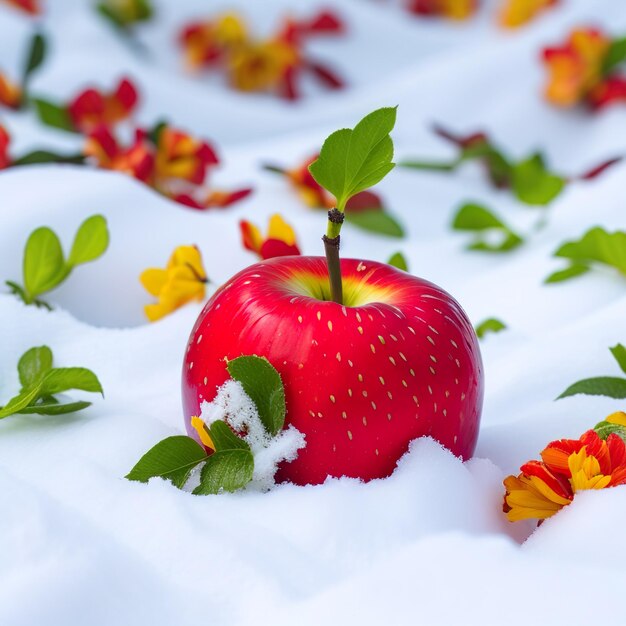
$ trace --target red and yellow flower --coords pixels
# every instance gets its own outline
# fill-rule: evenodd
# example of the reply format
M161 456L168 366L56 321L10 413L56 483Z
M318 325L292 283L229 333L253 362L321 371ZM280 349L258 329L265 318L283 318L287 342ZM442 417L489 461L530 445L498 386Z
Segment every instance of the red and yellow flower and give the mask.
M267 237L263 236L259 228L254 224L245 220L240 221L240 226L243 244L245 248L255 253L263 260L275 257L295 255L300 255L301 253L297 244L295 231L279 214L275 214L270 217Z
M576 440L564 439L551 442L541 453L542 461L530 461L521 467L521 473L517 476L509 476L504 480L505 492L503 509L510 521L529 519L544 520L571 503L578 492L591 489L600 489L626 484L626 446L622 437L613 431L603 440L595 430L589 430ZM609 416L604 423L626 426L626 413L618 412Z
M204 298L208 281L200 252L196 246L179 246L173 252L165 269L151 268L144 271L140 276L140 280L145 289L158 299L157 303L144 306L145 313L150 321L155 321L171 313L191 301L200 301Z
M120 145L108 127L100 125L89 134L84 150L84 155L92 159L99 168L122 172L145 183L153 184L155 158L153 149L148 140L145 131L137 129L133 143L128 147Z
M194 209L201 210L216 208L220 209L228 207L243 199L252 193L252 188L244 188L232 191L213 190L199 194L197 193L181 193L170 195L173 200L179 203Z
M0 72L0 105L17 110L21 105L22 101L22 88L16 83Z
M478 0L409 0L408 9L415 14L426 16L438 16L454 20L464 20L469 18L474 14L478 7Z
M611 39L598 30L589 28L573 30L563 46L545 48L543 52L543 59L548 69L549 77L545 92L546 98L553 104L564 107L569 107L586 100L592 104L598 98L597 94L601 93L605 79L603 66L611 44ZM606 93L596 104L606 104Z
M7 130L0 124L0 170L7 168L11 164L11 160L9 154L10 136Z
M234 14L227 14L210 21L192 23L183 29L180 39L187 63L192 69L222 67L229 82L235 89L246 92L273 92L289 99L298 98L297 80L303 72L308 72L330 88L340 88L344 82L326 66L309 59L304 52L304 44L311 35L343 33L343 24L335 14L325 11L308 20L287 19L277 34L266 39L257 39L251 36L246 25L240 17Z
M560 0L505 0L499 11L499 21L501 26L508 28L516 28L525 24L532 20L538 15L545 10L555 6Z
M39 0L3 0L8 4L22 11L31 15L39 15L42 11Z
M112 126L130 117L136 108L138 101L138 92L134 84L128 79L124 78L118 84L115 90L111 93L106 93L94 88L88 88L76 96L67 106L67 111L76 129L84 132L88 132L100 125Z

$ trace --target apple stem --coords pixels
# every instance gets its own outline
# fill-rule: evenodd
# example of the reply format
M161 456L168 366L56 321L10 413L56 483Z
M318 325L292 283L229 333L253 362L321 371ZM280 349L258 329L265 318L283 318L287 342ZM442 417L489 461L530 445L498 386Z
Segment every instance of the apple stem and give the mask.
M324 243L332 300L339 304L343 304L343 297L342 280L339 251L340 249L340 233L344 218L344 213L336 207L328 211L328 222L327 233L322 238Z

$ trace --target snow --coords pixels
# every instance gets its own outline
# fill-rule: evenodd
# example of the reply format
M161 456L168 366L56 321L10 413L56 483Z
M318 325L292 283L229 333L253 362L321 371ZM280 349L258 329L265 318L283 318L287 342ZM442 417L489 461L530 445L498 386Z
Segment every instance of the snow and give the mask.
M368 624L487 625L623 623L625 489L585 494L534 532L532 523L509 524L501 513L502 479L554 438L576 436L624 404L605 398L582 397L553 401L571 382L593 375L618 375L607 347L623 341L626 289L618 274L596 270L569 283L548 287L541 280L562 265L550 256L562 240L576 238L593 225L624 229L624 163L594 181L573 183L551 207L548 225L517 251L501 257L464 251L465 237L448 229L459 204L472 199L494 208L510 225L529 232L540 214L489 188L480 170L469 166L453 176L395 170L379 187L391 210L407 227L406 241L377 238L346 225L344 255L382 261L402 249L412 270L455 294L475 324L490 316L505 320L509 329L482 342L486 374L485 407L476 458L464 464L430 440L416 441L392 478L367 484L341 478L313 488L280 485L271 491L196 497L157 479L145 485L122 479L143 453L162 438L183 432L179 383L185 342L202 305L192 304L156 324L146 324L141 307L150 300L137 279L143 268L164 266L175 245L197 243L216 286L255 260L240 244L237 222L244 217L264 226L277 210L294 226L305 254L320 254L325 215L303 207L282 180L258 168L268 161L290 166L312 154L327 134L381 105L400 104L395 140L399 157L449 157L449 149L427 130L433 120L462 132L486 127L502 147L520 157L541 146L558 170L573 174L624 151L625 108L617 106L597 116L553 110L539 98L544 75L537 59L540 46L561 41L570 27L591 22L618 34L626 33L626 5L609 0L569 0L519 33L502 33L494 27L488 11L467 25L416 20L381 1L333 0L353 28L344 40L327 39L314 45L317 57L333 59L352 87L341 94L311 90L308 99L294 106L271 99L232 93L217 80L207 82L181 74L173 42L176 25L207 10L203 1L157 2L166 19L141 32L153 59L137 57L92 15L91 2L51 1L45 24L54 44L50 61L33 82L34 92L62 100L87 83L108 87L122 73L136 78L144 98L138 120L149 125L164 114L178 126L215 141L224 163L213 181L218 188L254 184L255 194L230 210L199 213L181 208L122 175L73 167L38 166L0 173L1 223L0 279L20 279L23 242L34 228L45 223L58 231L67 250L76 228L89 215L102 212L110 223L111 246L102 259L78 269L51 297L54 313L23 306L13 297L0 293L0 405L18 390L17 359L30 346L49 344L58 366L88 366L99 375L106 395L81 414L55 417L21 416L0 421L0 625L13 626L256 624ZM31 113L0 113L13 136L15 153L43 146L74 151L81 140L37 125ZM3 68L15 74L30 22L0 6L0 46ZM267 28L294 3L282 0L254 3L236 2L259 28ZM311 1L298 3L298 12L320 6Z
M247 489L267 490L275 485L274 477L279 463L283 461L293 461L297 456L298 450L305 446L305 436L291 424L275 436L271 436L264 427L254 403L244 390L240 382L228 379L216 392L215 398L211 402L205 401L201 404L201 419L209 426L219 420L226 422L236 433L245 433L243 438L249 445L254 458L254 469L253 478Z

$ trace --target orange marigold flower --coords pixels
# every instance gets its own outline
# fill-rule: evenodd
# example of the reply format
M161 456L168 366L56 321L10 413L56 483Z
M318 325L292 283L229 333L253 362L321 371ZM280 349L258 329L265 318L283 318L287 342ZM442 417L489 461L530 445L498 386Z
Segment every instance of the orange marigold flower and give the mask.
M182 31L179 37L188 65L193 69L211 66L223 59L228 52L247 42L248 38L247 26L235 13L228 13L218 17L214 20L194 23L187 25Z
M499 16L500 25L507 28L516 28L525 24L535 18L538 14L551 7L556 6L559 0L505 0L500 9Z
M39 15L42 11L39 0L3 0L8 4L22 11L31 15Z
M157 185L176 179L189 182L195 185L201 185L205 180L209 167L219 164L219 160L215 152L209 144L179 130L166 126L158 132L156 151L155 173Z
M297 244L295 232L291 226L285 222L279 214L275 214L270 217L267 237L263 237L258 227L249 221L243 220L240 222L240 226L243 244L245 248L255 253L263 260L281 256L300 255L301 253Z
M182 306L193 300L200 301L205 297L206 285L208 281L203 265L201 254L196 246L179 246L173 252L165 269L151 268L144 271L140 276L140 280L145 289L152 295L158 298L158 302L144 307L146 315L150 321L155 321L171 313Z
M603 80L603 64L612 41L600 31L593 29L577 29L572 32L564 45L557 47L550 47L543 50L543 59L548 69L549 77L545 92L547 99L553 104L565 107L572 106L584 100Z
M503 481L506 490L503 509L510 521L518 521L524 519L535 519L542 520L552 516L565 506L569 505L577 492L590 489L599 489L626 484L626 446L622 437L615 433L609 434L604 441L595 430L589 430L576 440L564 439L551 442L541 453L542 461L530 461L521 467L521 472L517 477L509 476ZM622 425L626 424L626 414L620 413L610 417L605 421L624 418Z
M10 142L10 136L7 130L0 124L0 170L7 168L11 162L8 151L9 146Z
M21 105L22 99L22 89L18 84L10 80L7 76L0 72L0 105L17 110Z
M146 132L137 129L133 144L128 147L121 147L107 126L99 125L89 135L84 150L85 156L91 157L100 168L123 172L143 182L151 184L153 179L155 159L152 149L146 138Z
M138 93L134 84L128 79L124 78L118 84L115 90L111 93L104 93L94 88L88 88L76 96L67 106L68 113L75 127L83 132L87 132L99 125L111 126L130 117L137 106L138 100Z
M415 14L426 16L439 16L455 20L463 20L467 19L473 15L477 9L478 5L477 0L409 0L408 9Z

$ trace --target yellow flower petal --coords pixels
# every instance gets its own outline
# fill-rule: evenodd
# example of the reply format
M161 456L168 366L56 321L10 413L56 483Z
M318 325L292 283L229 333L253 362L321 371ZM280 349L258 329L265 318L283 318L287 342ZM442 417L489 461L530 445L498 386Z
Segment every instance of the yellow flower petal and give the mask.
M288 245L294 245L296 240L295 230L286 222L284 220L280 214L273 214L269 220L268 239L280 240L284 242Z
M626 413L622 411L617 411L608 416L605 420L610 423L619 425L626 426Z
M165 284L167 279L167 272L164 270L156 268L151 268L144 271L140 276L140 280L145 289L153 296L157 296Z
M196 416L191 416L191 425L196 431L200 439L204 446L210 448L211 450L215 450L215 445L209 433L205 423L202 419Z

